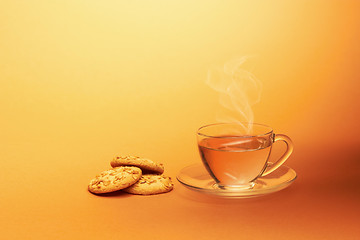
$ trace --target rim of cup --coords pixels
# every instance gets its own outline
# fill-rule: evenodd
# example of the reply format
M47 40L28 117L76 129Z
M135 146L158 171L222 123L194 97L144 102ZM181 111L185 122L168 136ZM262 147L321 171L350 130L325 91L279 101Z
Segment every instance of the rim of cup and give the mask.
M214 138L243 138L256 137L265 136L271 134L272 134L273 130L270 126L264 124L254 123L242 122L238 122L240 123L217 123L205 125L197 129L197 135L205 137ZM238 136L219 136L201 133L200 131L205 128L220 125L232 125L239 126L248 125L250 124L254 126L259 126L263 127L268 128L268 131L264 131L267 133L257 134L250 134L246 135L246 134Z

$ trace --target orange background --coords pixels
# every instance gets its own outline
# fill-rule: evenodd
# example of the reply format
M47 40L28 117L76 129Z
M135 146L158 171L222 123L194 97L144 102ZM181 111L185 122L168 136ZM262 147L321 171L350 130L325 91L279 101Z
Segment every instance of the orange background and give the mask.
M120 239L124 238L191 239L257 239L264 237L271 239L356 239L360 237L359 222L360 206L359 156L360 132L359 124L360 1L97 1L93 0L57 1L4 1L0 3L0 239ZM202 125L216 122L214 106L218 104L218 95L205 84L207 70L214 64L221 64L234 57L248 54L257 56L253 73L264 83L261 101L254 106L255 121L270 125L276 132L288 134L294 141L295 151L286 164L298 172L298 179L287 189L264 197L252 199L223 199L194 193L180 185L175 178L181 168L200 161L195 138L196 129ZM175 188L171 193L153 196L133 196L122 194L109 197L98 197L87 192L87 184L96 174L110 167L109 162L115 154L131 154L147 157L165 164L165 173L174 179ZM282 150L279 145L275 155Z

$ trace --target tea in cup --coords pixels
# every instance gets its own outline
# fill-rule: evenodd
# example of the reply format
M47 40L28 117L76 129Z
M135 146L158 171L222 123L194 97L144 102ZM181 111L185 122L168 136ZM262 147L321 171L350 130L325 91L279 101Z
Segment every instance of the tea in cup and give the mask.
M197 135L199 151L204 165L211 176L216 182L218 187L224 189L248 189L253 187L257 178L268 175L282 165L286 161L293 151L293 145L291 140L288 136L281 134L274 134L272 128L262 124L250 123L218 123L204 126L198 129ZM281 156L279 160L269 166L268 160L271 152L273 143L277 141L284 141L287 146L286 152Z

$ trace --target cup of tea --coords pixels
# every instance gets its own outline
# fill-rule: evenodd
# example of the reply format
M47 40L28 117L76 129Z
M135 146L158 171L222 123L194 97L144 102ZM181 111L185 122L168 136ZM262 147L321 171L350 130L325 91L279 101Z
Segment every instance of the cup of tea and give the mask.
M207 170L216 183L219 188L226 189L248 189L253 187L257 178L267 175L279 168L288 158L291 154L293 150L293 145L291 140L288 136L281 134L275 134L271 127L262 124L252 123L220 123L203 126L199 128L197 132L198 145L200 154L204 165ZM274 163L270 164L268 160L271 152L272 146L276 141L282 141L286 143L287 148L284 154Z

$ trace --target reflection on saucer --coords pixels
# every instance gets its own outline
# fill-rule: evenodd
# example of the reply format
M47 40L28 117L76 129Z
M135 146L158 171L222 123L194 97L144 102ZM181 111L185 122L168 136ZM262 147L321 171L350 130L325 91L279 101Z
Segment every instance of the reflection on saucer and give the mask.
M177 176L177 180L182 184L188 188L194 190L205 193L225 197L247 198L251 197L255 197L275 192L283 189L289 186L296 178L296 172L292 169L284 165L280 166L277 170L270 174L266 176L258 178L255 182L255 184L252 188L246 189L237 190L231 189L225 189L219 188L201 163L197 164L191 165L182 169Z

